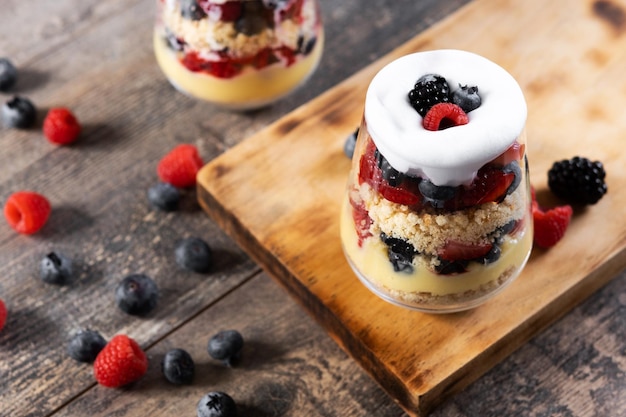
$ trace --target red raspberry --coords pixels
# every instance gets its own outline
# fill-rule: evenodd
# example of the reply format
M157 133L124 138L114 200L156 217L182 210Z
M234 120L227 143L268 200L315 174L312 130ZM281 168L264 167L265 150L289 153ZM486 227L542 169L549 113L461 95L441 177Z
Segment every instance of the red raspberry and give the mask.
M508 189L515 179L515 174L511 172L506 172L492 165L487 165L479 170L476 177L473 181L463 192L460 199L461 203L461 207L469 207L490 202L499 202L505 197Z
M4 302L0 299L0 331L2 330L6 322L7 316L7 310Z
M146 373L148 366L148 360L145 354L136 341L125 335L115 335L109 342L100 352L97 356L94 362L94 374L97 381L102 385L107 387L114 388L122 386L138 380Z
M352 206L352 213L358 237L358 246L361 247L364 240L372 235L369 230L372 223L372 219L370 218L367 210L363 204L358 204L351 199L350 198L350 202Z
M461 107L455 104L447 102L441 102L443 103L438 103L431 107L424 117L423 122L423 127L427 130L433 131L442 130L451 127L467 124L470 121L467 115L461 108Z
M75 116L66 108L51 108L43 122L43 131L46 138L52 143L60 145L66 145L75 141L78 137L81 131L81 126Z
M30 234L34 233L41 229L48 219L51 210L51 206L48 200L44 196L34 192L26 191L19 191L12 194L8 199L4 207L4 214L6 219L10 226L14 228L18 233Z
M567 205L555 207L546 211L542 210L533 197L532 209L534 229L534 242L538 247L547 248L554 246L564 235L570 222L573 211L571 206Z
M158 175L163 182L169 183L176 187L182 188L191 187L196 184L196 176L198 172L203 165L203 162L199 155L196 146L189 144L181 144L174 148L162 158L157 167L157 171Z

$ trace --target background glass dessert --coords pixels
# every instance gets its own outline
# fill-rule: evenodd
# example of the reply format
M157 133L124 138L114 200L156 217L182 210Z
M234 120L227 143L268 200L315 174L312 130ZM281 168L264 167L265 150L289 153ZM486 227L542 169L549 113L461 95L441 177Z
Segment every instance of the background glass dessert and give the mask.
M530 197L525 150L526 104L518 84L504 69L480 56L463 51L443 50L408 55L389 64L374 77L367 93L363 120L359 132L341 215L341 240L347 259L361 281L383 299L402 306L429 312L454 312L474 307L490 298L514 279L527 261L532 245L532 224L530 216Z
M264 106L281 98L303 83L315 70L321 57L323 48L323 30L317 0L157 0L157 14L154 36L154 48L157 61L169 81L179 90L194 97L237 109L246 109Z

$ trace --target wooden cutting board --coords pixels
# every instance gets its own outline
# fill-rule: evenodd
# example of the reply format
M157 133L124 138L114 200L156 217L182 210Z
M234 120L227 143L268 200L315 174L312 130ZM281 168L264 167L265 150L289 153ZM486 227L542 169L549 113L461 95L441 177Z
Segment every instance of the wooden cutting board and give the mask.
M261 131L206 165L199 174L199 200L204 209L326 328L330 335L372 375L410 415L422 416L448 396L460 390L626 268L626 124L626 1L477 0L340 84ZM498 63L515 75L525 93L529 108L527 127L531 180L544 204L550 204L546 174L553 161L580 155L605 162L609 192L597 205L576 212L564 239L550 251L535 249L522 275L499 296L472 311L448 315L429 315L407 310L382 301L360 284L344 259L339 240L339 211L350 163L341 151L346 137L359 125L368 82L383 65L406 53L441 48L469 49Z

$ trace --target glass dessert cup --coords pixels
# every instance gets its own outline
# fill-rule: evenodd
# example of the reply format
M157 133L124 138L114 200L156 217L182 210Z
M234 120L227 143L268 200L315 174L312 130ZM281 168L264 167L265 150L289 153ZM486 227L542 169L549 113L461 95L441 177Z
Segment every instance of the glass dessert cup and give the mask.
M341 210L340 235L346 258L360 281L375 294L391 303L424 312L441 313L463 311L480 305L501 291L517 277L527 261L532 247L532 225L530 187L527 173L525 124L526 105L518 85L504 70L487 60L466 52L445 50L410 55L391 64L392 70L383 69L374 79L368 90L363 120L360 127L345 195ZM419 115L406 95L421 76L436 72L460 85L477 85L483 97L481 107L464 113L469 120L460 125L448 120L435 130L423 128L425 118ZM490 70L474 79L475 71L464 72L468 65L487 65ZM491 114L503 106L517 113L509 116ZM450 59L452 64L432 64ZM494 94L493 89L504 89L500 94ZM494 139L494 130L501 137ZM494 70L500 78L494 80ZM503 129L501 123L511 124Z
M190 96L236 110L253 109L268 105L285 96L304 83L315 70L321 58L324 40L323 31L317 0L157 0L157 14L153 40L156 59L165 76L176 89Z

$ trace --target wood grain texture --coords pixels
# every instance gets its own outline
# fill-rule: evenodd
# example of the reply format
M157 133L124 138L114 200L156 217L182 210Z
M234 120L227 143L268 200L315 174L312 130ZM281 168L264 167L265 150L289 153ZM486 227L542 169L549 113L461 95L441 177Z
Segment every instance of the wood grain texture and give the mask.
M626 37L615 19L608 18L600 2L580 2L574 8L562 2L542 2L476 1L308 104L304 105L206 166L200 175L200 198L206 211L311 312L352 356L411 414L424 415L443 399L459 391L624 269L626 265L626 195L621 134L626 126L621 114L626 86L619 74L626 65ZM343 139L352 131L360 118L365 91L373 74L391 59L414 51L450 47L472 50L497 62L509 70L520 83L529 103L528 132L532 182L538 190L541 203L548 203L544 175L554 160L579 154L605 162L610 193L595 207L576 213L566 240L549 251L535 250L524 273L505 293L478 309L462 314L436 317L403 310L378 300L356 281L343 257L338 236L338 213L349 165L342 153ZM614 2L613 7L623 10L625 4Z

